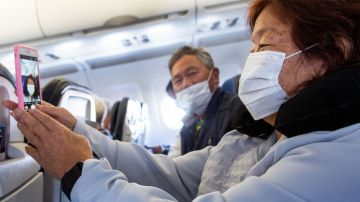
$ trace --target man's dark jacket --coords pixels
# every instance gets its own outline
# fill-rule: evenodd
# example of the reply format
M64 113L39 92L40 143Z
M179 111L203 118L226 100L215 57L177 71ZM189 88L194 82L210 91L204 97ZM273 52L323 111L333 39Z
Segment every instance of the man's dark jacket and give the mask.
M223 91L222 89L218 88L213 94L211 99L206 109L205 114L205 118L198 135L196 133L196 125L199 120L199 117L195 117L188 122L186 120L180 132L181 138L181 151L183 155L191 151L198 150L210 145L217 145L221 139L223 135L235 128L231 126L233 121L237 115L239 110L242 103L239 98L237 94L230 94Z

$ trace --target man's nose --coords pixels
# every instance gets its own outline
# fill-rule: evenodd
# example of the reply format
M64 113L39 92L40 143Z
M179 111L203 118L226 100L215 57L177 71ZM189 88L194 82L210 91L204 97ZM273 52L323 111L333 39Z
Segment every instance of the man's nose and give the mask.
M185 89L190 86L193 85L193 82L191 81L192 80L185 77L183 80L182 86L182 90Z

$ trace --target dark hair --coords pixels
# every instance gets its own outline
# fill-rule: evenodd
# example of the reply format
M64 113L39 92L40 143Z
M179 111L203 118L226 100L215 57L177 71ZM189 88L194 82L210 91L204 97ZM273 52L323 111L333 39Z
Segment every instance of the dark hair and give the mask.
M183 47L177 50L172 56L169 62L168 67L170 72L171 72L173 67L176 62L186 55L193 55L197 57L208 69L210 69L214 68L214 64L213 60L211 56L205 49L199 48L195 48L188 46L183 46Z
M29 92L28 91L28 82L30 78L34 83L34 86L35 90L33 95L31 96L36 97L38 97L40 94L40 89L38 83L38 77L33 77L32 75L28 75L26 78L23 88L23 94L26 96L30 96Z
M265 7L271 5L274 9L276 15L286 23L291 26L291 35L294 42L300 50L315 44L319 45L304 52L304 56L308 59L318 59L323 62L323 67L326 73L334 71L342 65L360 61L360 0L269 0L254 0L250 6L248 16L248 22L252 30L258 17Z

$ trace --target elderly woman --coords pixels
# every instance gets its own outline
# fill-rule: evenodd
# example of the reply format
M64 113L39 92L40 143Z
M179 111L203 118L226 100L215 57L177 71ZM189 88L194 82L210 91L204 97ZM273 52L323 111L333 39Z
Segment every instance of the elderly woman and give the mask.
M360 4L358 0L323 0L319 1L301 0L254 0L250 6L248 18L252 31L253 49L249 56L240 80L239 95L254 119L263 119L274 126L274 132L265 140L236 131L228 132L217 146L193 152L173 160L162 155L152 156L139 146L109 140L95 130L78 121L66 111L45 104L28 113L17 109L12 113L19 122L18 126L32 145L27 148L27 152L37 160L45 169L63 182L63 190L75 201L266 201L358 201L360 197L360 92L360 39ZM93 159L87 137L94 152L102 159ZM14 109L16 104L9 102L4 102L7 107ZM74 133L67 128L74 128Z

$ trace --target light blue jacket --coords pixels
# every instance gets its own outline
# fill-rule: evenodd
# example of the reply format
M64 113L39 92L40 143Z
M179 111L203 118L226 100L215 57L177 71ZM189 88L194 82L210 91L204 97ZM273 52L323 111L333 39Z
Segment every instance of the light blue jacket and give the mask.
M238 179L239 183L232 184L227 190L204 193L197 197L202 180L206 179L206 175L211 173L216 175L236 171L241 168L232 165L241 165L231 160L217 163L213 161L231 158L241 155L240 150L249 151L255 148L259 148L262 142L255 138L250 138L235 131L228 133L216 147L209 147L188 154L172 160L163 155L152 155L140 146L111 140L95 130L78 121L75 132L86 136L89 140L94 151L102 159L85 161L81 177L77 181L71 193L71 201L129 201L133 202L140 201L237 201L352 201L360 201L360 124L354 125L331 132L319 131L279 141L271 147L264 157L259 156L259 161L247 172L244 180L239 180L240 176L231 176L230 182ZM232 155L224 152L234 151ZM217 166L207 167L212 164Z

